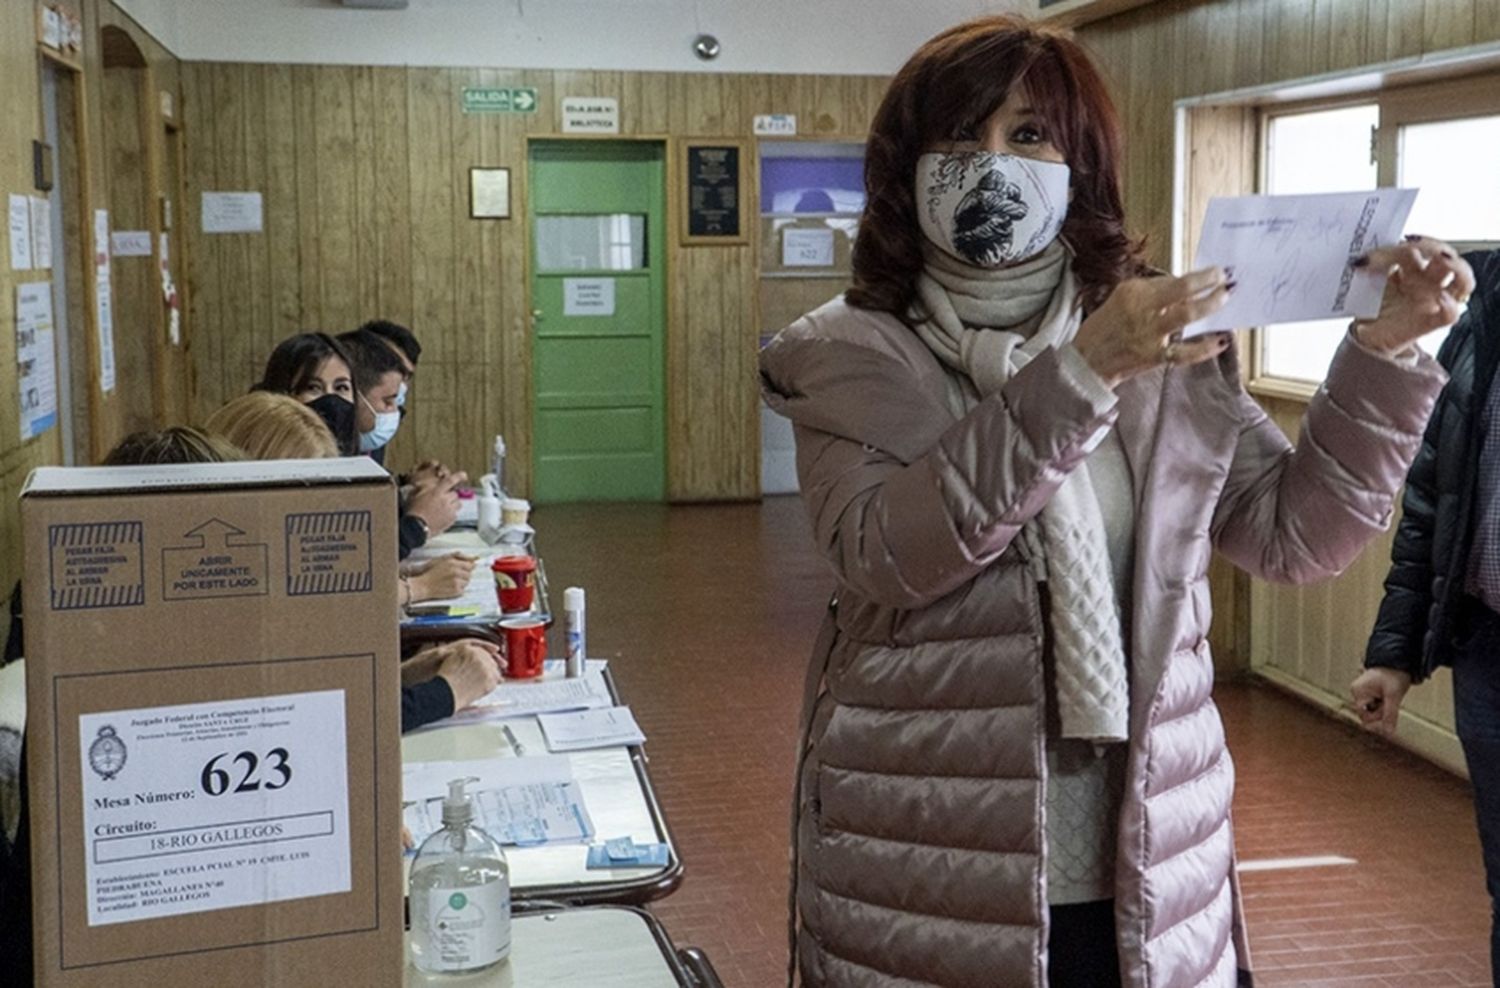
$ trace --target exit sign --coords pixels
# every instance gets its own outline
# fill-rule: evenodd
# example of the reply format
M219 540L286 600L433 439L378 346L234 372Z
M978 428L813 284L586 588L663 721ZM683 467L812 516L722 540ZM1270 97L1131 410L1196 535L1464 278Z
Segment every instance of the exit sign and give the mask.
M466 113L490 113L501 112L534 113L537 108L537 89L530 87L467 87L462 90L462 110Z

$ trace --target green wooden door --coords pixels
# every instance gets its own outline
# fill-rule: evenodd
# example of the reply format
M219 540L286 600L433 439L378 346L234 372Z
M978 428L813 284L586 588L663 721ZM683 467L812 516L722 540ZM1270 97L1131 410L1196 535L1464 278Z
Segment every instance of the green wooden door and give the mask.
M529 169L535 411L534 498L540 502L627 500L662 501L665 496L664 406L665 230L664 154L660 144L643 142L569 141L531 144Z

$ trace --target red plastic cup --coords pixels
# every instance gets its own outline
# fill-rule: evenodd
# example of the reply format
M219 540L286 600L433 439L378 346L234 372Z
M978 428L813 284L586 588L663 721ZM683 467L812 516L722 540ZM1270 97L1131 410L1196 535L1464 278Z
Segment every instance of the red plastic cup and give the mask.
M534 602L536 559L525 555L498 557L492 565L492 572L495 579L498 599L502 612L506 614L524 613L531 609Z
M513 679L538 677L542 672L546 651L546 623L540 618L509 618L499 622L504 636L504 648L506 659L505 677Z

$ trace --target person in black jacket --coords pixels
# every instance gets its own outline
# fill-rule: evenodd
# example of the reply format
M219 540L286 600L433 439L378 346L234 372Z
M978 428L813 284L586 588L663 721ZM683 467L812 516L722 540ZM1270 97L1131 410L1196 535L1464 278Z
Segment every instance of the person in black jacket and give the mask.
M1350 686L1356 708L1366 728L1389 735L1395 730L1401 703L1410 685L1426 680L1438 666L1452 666L1456 727L1472 780L1488 890L1492 901L1491 956L1496 985L1500 987L1500 387L1494 382L1500 361L1500 250L1466 255L1477 283L1467 311L1442 345L1437 359L1451 374L1425 431L1422 446L1409 471L1385 592L1367 648L1364 671Z

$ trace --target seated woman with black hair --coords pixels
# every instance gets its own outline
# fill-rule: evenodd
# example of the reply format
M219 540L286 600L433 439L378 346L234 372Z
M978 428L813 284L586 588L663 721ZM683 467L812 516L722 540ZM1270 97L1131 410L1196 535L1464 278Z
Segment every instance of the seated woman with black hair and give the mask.
M353 456L359 453L359 440L356 425L355 394L350 360L338 342L327 333L313 332L295 335L284 340L272 351L261 379L252 389L290 396L314 410L325 422L334 436L340 455Z

